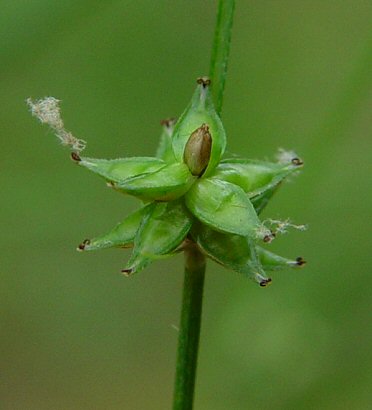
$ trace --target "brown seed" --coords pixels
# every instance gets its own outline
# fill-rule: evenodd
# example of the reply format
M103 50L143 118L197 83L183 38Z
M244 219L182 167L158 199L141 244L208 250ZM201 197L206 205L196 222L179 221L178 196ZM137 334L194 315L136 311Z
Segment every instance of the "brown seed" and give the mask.
M194 131L189 138L186 144L184 152L184 161L189 168L191 173L195 176L201 176L204 172L208 165L210 158L212 146L212 138L209 132L209 126L206 124L202 124L199 128Z

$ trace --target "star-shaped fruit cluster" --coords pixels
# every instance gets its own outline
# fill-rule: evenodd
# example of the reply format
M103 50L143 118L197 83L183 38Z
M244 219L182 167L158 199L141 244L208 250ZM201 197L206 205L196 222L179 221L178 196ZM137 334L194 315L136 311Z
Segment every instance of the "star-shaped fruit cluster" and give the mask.
M72 147L72 159L79 165L104 178L109 186L118 191L135 197L141 200L140 208L128 216L111 231L102 236L83 241L78 248L81 252L115 247L122 248L132 248L132 253L126 267L121 271L127 275L137 273L155 260L181 252L192 240L207 257L228 268L252 278L261 286L265 286L271 282L264 272L304 265L303 258L291 260L272 253L261 246L272 241L277 233L292 225L288 222L272 221L260 221L259 215L283 180L300 169L304 163L294 154L284 153L278 162L261 161L235 158L223 159L226 143L225 131L219 115L215 111L210 90L210 80L204 77L197 80L197 87L188 106L177 122L173 120L163 121L163 131L158 149L155 157L134 157L109 160L84 157L80 155L81 141L74 139L57 120L55 127L48 118L41 118L37 111L38 105L30 102L32 113L54 128L62 142ZM67 141L64 134L70 137Z

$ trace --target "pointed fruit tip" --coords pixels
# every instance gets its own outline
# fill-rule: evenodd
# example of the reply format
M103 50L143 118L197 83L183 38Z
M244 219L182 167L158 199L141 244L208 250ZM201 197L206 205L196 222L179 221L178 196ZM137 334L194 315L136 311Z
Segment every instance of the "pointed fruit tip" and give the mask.
M73 152L71 154L71 159L76 162L80 162L81 161L81 157L77 154L79 153Z
M123 276L129 277L132 272L133 272L133 269L131 268L125 268L127 269L122 269L121 272L125 275Z
M160 125L166 127L166 128L170 128L175 125L176 121L176 118L172 117L170 118L164 119L160 121Z
M204 88L210 85L211 83L211 81L209 77L205 76L197 78L197 84L202 85Z
M296 261L297 266L303 266L307 263L306 262L302 257L298 257L297 256Z
M292 158L291 163L296 166L300 166L304 164L304 163L300 158L296 157L294 158Z
M90 244L90 240L89 239L85 239L82 243L78 245L77 250L77 251L81 251L80 252L84 251L86 246Z
M263 237L263 241L266 243L270 243L275 239L276 235L277 234L273 231L271 231L271 233L266 235Z
M268 279L262 279L259 283L260 286L262 287L266 287L272 283L272 279L270 278L266 278Z

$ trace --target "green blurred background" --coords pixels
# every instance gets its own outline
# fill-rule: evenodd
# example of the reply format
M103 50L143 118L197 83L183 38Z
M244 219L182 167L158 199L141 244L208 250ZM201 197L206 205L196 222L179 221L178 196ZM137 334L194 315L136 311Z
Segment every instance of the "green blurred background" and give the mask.
M101 180L74 166L50 132L29 115L24 99L50 95L60 98L67 130L88 141L87 155L101 157L152 155L156 146L162 118L180 115L192 94L197 76L207 73L215 21L216 1L183 1L9 0L0 2L1 237L1 333L0 408L8 410L169 409L171 405L182 282L182 256L154 264L143 273L128 280L119 273L129 253L117 249L80 255L74 249L81 240L108 230L136 206L136 201L108 190ZM286 234L271 245L274 250L293 257L301 255L309 262L304 270L275 273L273 285L266 290L209 262L207 274L195 408L200 410L287 409L372 409L370 393L372 382L370 307L370 253L371 165L372 2L360 0L327 1L254 0L238 1L223 112L229 151L253 158L272 158L278 147L297 150L307 165L301 175L283 188L265 212L266 217L292 218L295 223L308 223L309 231Z

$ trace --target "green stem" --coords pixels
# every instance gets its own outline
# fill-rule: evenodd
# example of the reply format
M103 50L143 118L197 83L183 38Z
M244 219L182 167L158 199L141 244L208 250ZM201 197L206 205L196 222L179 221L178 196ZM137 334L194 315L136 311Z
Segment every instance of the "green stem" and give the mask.
M185 271L181 317L178 346L176 373L173 410L192 410L195 384L199 341L202 307L202 303L206 261L196 244L190 243L185 250ZM212 86L216 111L221 114L224 90L230 46L235 0L219 0L216 26L210 65L210 77L212 81Z
M210 77L212 81L212 88L214 96L215 107L218 114L221 114L226 76L230 49L231 37L231 33L233 21L233 17L235 6L235 0L219 0L217 16L217 21L215 31L214 41L211 58L210 69Z
M182 306L176 373L174 403L173 410L191 410L193 405L193 401L196 371L199 339L201 319L203 290L206 263L205 258L201 253L195 244L190 244L185 251L185 271Z

